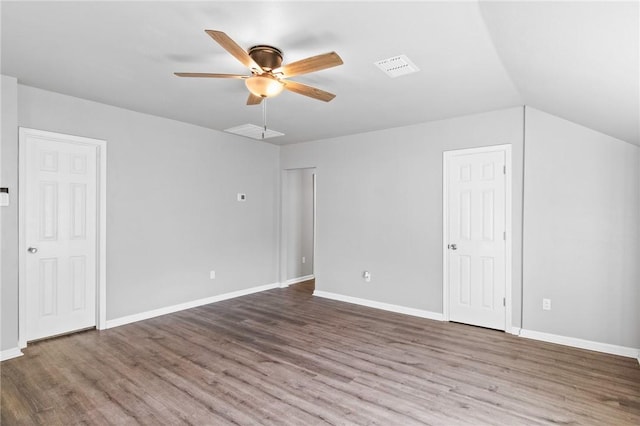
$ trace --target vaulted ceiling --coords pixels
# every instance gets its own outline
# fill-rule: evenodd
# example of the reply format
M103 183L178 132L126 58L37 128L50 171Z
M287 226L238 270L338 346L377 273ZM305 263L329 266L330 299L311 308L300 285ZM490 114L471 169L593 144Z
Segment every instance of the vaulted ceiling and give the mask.
M247 91L242 80L216 79L184 79L173 76L174 71L233 73L246 74L246 69L203 32L205 28L224 31L244 48L266 43L284 50L284 63L335 50L343 59L345 65L292 79L337 94L329 104L289 92L268 100L268 127L286 134L268 141L277 144L295 143L401 126L526 104L640 146L640 34L638 1L572 2L556 1L470 2L315 2L311 1L285 2L19 2L1 1L1 71L27 85L220 130L248 123L262 125L262 107L245 105ZM373 62L402 54L407 55L421 72L391 79L380 71Z

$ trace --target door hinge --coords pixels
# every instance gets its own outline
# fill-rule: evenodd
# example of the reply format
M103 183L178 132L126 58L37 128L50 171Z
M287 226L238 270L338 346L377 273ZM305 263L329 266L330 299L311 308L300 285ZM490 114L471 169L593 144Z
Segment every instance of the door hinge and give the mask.
M506 165L504 165L503 168L503 174L507 175L506 174Z
M506 298L503 298L503 306L506 307Z
M507 241L506 240L506 231L504 231L503 234L503 240Z

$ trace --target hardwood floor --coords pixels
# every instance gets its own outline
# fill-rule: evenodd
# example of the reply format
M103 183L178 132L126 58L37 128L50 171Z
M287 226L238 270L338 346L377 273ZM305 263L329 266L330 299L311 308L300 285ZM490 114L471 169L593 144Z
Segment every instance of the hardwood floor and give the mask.
M289 289L296 291L304 292L312 295L315 289L315 279L311 279L294 285L289 286Z
M277 425L356 424L405 425L426 424L519 425L560 424L640 425L640 368L636 360L528 340L494 331L452 323L442 323L314 297L303 284L229 300L104 331L90 331L30 344L23 357L1 363L1 425L114 424Z

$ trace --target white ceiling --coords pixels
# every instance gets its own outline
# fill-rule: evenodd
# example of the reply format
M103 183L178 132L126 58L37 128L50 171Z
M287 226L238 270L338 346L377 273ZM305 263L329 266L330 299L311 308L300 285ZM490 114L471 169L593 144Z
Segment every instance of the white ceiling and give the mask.
M291 79L338 94L329 104L289 92L268 101L268 126L286 135L267 142L285 144L371 131L526 104L640 146L639 37L639 1L627 2L357 2L51 2L1 2L2 32L1 73L19 78L19 83L220 130L248 123L262 124L262 107L245 105L247 93L242 80L177 78L174 71L193 72L246 73L246 69L204 33L204 29L222 30L245 48L258 44L271 44L283 50L285 63L334 50L345 60L342 66ZM373 62L405 53L422 71L393 79L382 73Z

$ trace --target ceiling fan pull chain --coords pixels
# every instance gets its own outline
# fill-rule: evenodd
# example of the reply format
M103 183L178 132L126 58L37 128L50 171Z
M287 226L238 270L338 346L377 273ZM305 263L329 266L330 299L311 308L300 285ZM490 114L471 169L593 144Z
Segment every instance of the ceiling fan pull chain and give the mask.
M262 137L263 141L265 139L265 135L267 131L267 120L266 109L267 99L265 98L262 103L263 115L263 126Z

